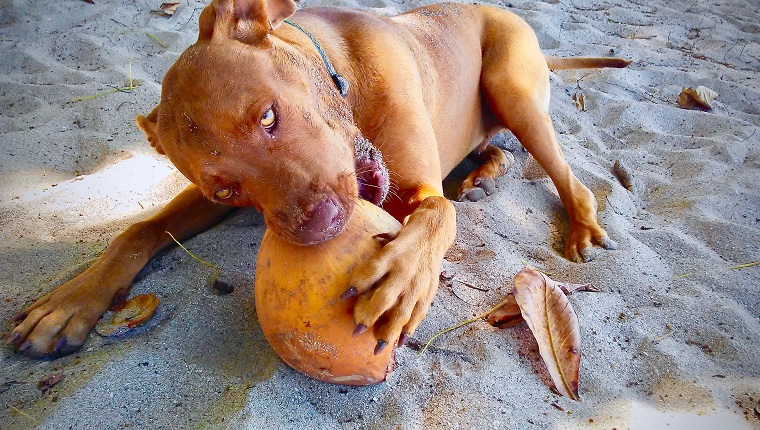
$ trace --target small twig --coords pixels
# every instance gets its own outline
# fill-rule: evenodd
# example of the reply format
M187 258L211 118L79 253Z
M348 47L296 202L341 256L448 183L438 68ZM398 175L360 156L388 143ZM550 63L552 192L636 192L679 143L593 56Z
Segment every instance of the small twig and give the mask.
M129 27L129 26L113 18L110 18L110 20L116 23L125 27Z
M198 262L204 265L213 269L214 270L214 274L212 278L209 283L213 285L217 278L221 270L215 265L198 257L191 252L174 237L169 231L165 231L179 247L183 249L186 253Z
M729 269L742 269L756 266L760 265L760 261L756 261L754 262L742 264L735 266L734 266Z
M486 292L490 291L491 290L479 287L478 287L470 283L458 279L454 279L455 282L458 282L468 287L479 291Z
M590 72L583 75L583 76L576 80L576 85L577 89L582 90L580 83L582 81L587 77L594 74Z
M754 136L754 135L757 130L757 128L755 128L751 134L746 138L739 143L742 143Z
M506 298L493 307L487 311L468 320L464 321L440 331L434 335L431 339L426 342L424 346L417 355L418 357L422 355L433 341L440 336L446 333L456 329L472 323L478 320L486 317L505 305L511 300Z
M146 35L156 41L162 48L166 49L168 46L163 43L157 36L151 33L145 32Z
M746 43L742 45L742 48L737 58L737 61L740 60L741 56L742 56L745 49L747 45L747 43Z
M654 343L658 343L671 335L676 331L672 329L670 331L658 337L654 340Z
M87 96L77 97L70 99L68 103L74 103L82 101L94 99L103 96L120 92L125 93L129 93L140 85L134 81L132 75L132 60L129 64L128 87L117 87L110 85L108 86L114 89L110 91L102 92Z

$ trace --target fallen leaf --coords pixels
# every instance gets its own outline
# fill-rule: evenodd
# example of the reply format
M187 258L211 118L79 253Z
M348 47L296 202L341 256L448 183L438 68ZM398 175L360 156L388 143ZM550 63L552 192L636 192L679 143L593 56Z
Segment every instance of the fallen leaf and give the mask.
M567 297L556 283L545 275L531 268L525 268L514 277L514 291L516 301L520 307L522 315L537 341L540 354L558 391L562 394L574 400L579 400L578 392L581 351L581 344L579 322Z
M544 275L548 282L552 282L563 291L564 294L569 295L575 292L602 292L591 283L582 284L566 283L555 281L551 279Z
M621 184L629 191L633 192L633 176L629 169L618 160L616 160L612 168L613 173Z
M680 108L691 109L695 107L695 106L701 109L711 110L712 108L711 102L719 95L715 91L703 86L699 86L695 89L690 87L688 88L684 88L680 94L677 102Z
M586 111L585 104L585 98L583 93L581 92L577 92L573 95L572 99L575 103L576 107L579 111L585 112Z
M172 16L176 11L180 3L162 3L160 7L161 12L164 14L168 16Z
M500 328L510 328L524 321L521 310L514 297L514 293L510 292L505 298L505 303L500 307L488 315L486 321L491 325ZM564 294L569 295L575 292L601 292L593 284L589 283L584 284L566 283L555 281L550 278L544 277L550 282L554 283L557 287L561 289Z
M141 325L148 321L152 316L160 300L153 293L135 296L118 307L110 318L102 318L98 323L95 330L99 334L103 336L118 336L127 332L132 329Z
M524 321L522 315L520 308L516 301L513 293L509 293L506 298L507 302L488 316L486 321L493 326L500 328L507 328L512 327Z
M44 392L45 392L55 385L62 381L64 378L63 372L57 372L39 380L37 383L37 388Z

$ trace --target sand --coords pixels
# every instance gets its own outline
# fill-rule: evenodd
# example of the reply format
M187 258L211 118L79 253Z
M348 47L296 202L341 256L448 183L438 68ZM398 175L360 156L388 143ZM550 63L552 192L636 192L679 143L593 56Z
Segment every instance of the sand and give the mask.
M439 338L422 358L406 346L397 351L398 367L385 384L361 389L324 384L296 373L274 355L260 331L252 304L256 252L265 227L262 217L250 209L236 214L218 226L186 242L189 249L222 268L221 279L236 287L230 295L217 295L206 285L212 273L178 249L167 251L152 261L135 282L132 294L154 292L162 299L158 314L147 327L118 340L93 335L78 353L53 360L29 359L0 346L0 426L4 428L281 428L736 429L760 428L760 267L733 268L760 258L760 10L752 0L678 2L619 0L614 2L583 0L536 2L513 0L507 6L533 25L546 52L553 55L618 55L635 61L629 69L552 73L552 114L562 148L575 173L596 193L602 223L620 247L587 264L573 264L559 256L567 221L553 185L532 167L531 161L511 135L497 136L498 144L515 155L516 165L498 183L498 193L476 203L456 203L459 235L443 266L455 279L442 285L428 316L413 338L419 344L440 330L488 309L510 290L512 277L527 262L562 280L594 283L602 293L580 293L570 298L581 324L582 352L580 403L555 394L527 326L501 330L480 321ZM0 254L0 319L5 321L26 304L82 270L126 226L153 213L188 183L148 146L132 119L158 102L162 75L185 47L194 42L202 2L183 1L172 18L152 13L162 2L0 1ZM675 103L681 88L706 85L719 93L711 112L679 109ZM303 1L300 6L334 4L372 9L382 14L393 14L425 3L378 0ZM618 159L634 177L631 191L624 188L610 171ZM37 386L37 380L63 371L64 379L44 393ZM586 111L578 110L572 96L583 93Z

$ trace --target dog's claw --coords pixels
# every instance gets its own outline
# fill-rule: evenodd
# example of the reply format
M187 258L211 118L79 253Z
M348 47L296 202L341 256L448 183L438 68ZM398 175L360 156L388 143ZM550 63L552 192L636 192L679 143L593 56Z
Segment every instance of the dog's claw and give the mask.
M21 339L21 335L17 332L14 332L8 339L7 342L12 345L16 347Z
M53 352L56 353L62 352L67 345L67 336L63 335L59 337L60 338L56 341Z
M18 351L21 352L25 351L30 348L31 348L32 344L30 341L26 341L18 347Z
M363 324L358 324L353 331L353 336L357 336L362 334L363 333L367 330L367 326Z
M383 351L383 350L387 344L387 342L382 340L381 340L379 341L378 341L374 350L374 355L378 355L379 353Z
M603 236L599 241L599 245L603 248L607 250L617 250L618 246L616 242L611 239L607 236Z
M399 347L403 346L406 342L408 340L409 336L407 333L401 333L401 334L397 343L398 348Z
M340 295L340 299L345 299L356 296L358 292L358 290L354 287L350 287Z
M388 232L384 233L381 233L373 236L373 238L381 244L381 246L385 246L396 238L398 234L398 232Z
M486 195L492 195L496 190L496 181L492 178L479 178L474 181L475 186L479 187L485 191Z
M476 178L472 183L473 187L463 187L458 201L463 201L467 200L472 202L476 202L496 192L496 181L492 178Z
M486 191L481 188L472 188L463 190L460 196L459 201L463 201L467 200L472 202L476 202L487 196Z

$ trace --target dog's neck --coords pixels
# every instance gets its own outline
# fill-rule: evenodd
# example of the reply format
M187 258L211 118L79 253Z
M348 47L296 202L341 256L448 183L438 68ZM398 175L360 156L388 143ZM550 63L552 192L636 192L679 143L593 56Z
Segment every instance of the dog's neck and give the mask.
M327 69L329 74L342 97L347 97L349 85L348 81L339 74L338 74L329 58L322 48L320 43L313 35L298 24L286 18L283 22L297 29L306 35L314 45L321 57Z

